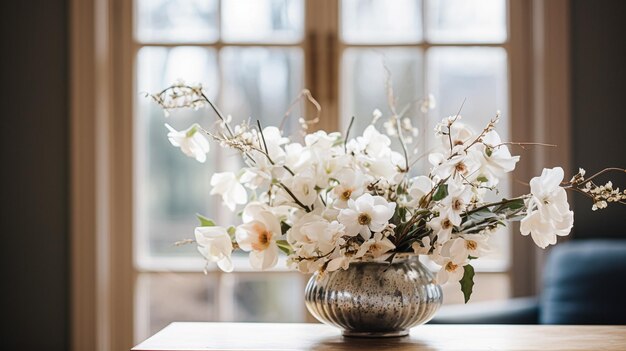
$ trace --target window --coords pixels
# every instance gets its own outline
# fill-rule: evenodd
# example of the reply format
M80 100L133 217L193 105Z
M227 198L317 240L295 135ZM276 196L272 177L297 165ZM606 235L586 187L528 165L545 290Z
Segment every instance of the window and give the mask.
M324 108L324 128L345 128L351 115L356 116L355 130L360 133L370 121L374 108L388 112L385 88L386 68L390 71L394 89L400 107L408 105L407 113L420 129L420 137L416 139L418 155L432 149L431 130L440 118L457 113L461 105L465 121L479 130L499 109L503 117L497 129L504 138L509 138L509 47L508 21L510 17L505 0L402 0L394 1L372 0L312 1L292 0L134 0L134 87L130 91L155 92L179 78L189 81L200 80L211 99L236 120L250 117L261 120L264 125L279 123L290 104L304 87L310 87ZM174 320L271 321L306 321L302 290L307 277L288 271L262 273L246 271L246 255L242 256L237 272L228 275L212 269L206 277L201 272L203 263L193 246L177 247L172 243L192 236L195 225L194 212L200 212L227 224L233 217L221 205L218 197L209 196L211 172L238 168L238 156L213 145L205 165L184 157L166 141L165 121L178 130L195 122L210 126L215 120L210 111L178 111L166 120L157 106L138 93L134 103L134 252L135 266L138 276L135 292L135 338L142 339ZM478 275L474 301L509 297L509 234L495 236L495 253L490 261L476 268L486 273ZM426 113L421 112L416 99L424 99L431 92L437 100L436 108ZM460 298L449 292L446 296L446 303L460 302ZM501 196L507 196L511 184L505 182L501 187ZM427 163L423 158L415 167L425 170Z

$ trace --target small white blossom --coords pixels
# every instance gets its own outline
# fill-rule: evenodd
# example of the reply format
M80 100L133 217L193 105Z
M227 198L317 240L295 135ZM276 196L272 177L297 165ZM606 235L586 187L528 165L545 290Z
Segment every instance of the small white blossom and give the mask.
M462 234L457 238L453 239L450 248L450 255L455 257L466 258L470 256L474 258L478 258L489 252L489 247L488 243L489 237L484 234Z
M207 139L200 131L200 127L196 124L183 131L177 131L168 124L164 124L169 131L167 135L170 142L174 147L179 147L184 154L195 159L199 162L204 163L206 160L206 155L209 151L210 147Z
M374 258L379 258L391 250L395 249L395 245L386 237L385 238L381 232L374 234L371 238L367 240L361 245L359 249L355 255L356 258L360 258L368 254Z
M248 200L245 188L240 184L235 175L231 172L225 172L221 173L214 173L209 184L213 187L210 193L212 195L216 194L221 195L225 205L232 211L234 211L237 204L245 204Z
M451 181L447 183L448 195L440 201L439 205L440 207L440 216L449 218L452 224L457 226L461 224L461 214L464 212L472 197L472 186L467 186L459 182Z
M333 197L335 198L333 205L337 208L345 208L349 200L353 199L354 200L362 194L364 189L366 179L364 175L359 171L348 168L345 168L338 172L336 176L338 183L332 190Z
M421 199L432 191L434 185L432 180L426 176L419 176L411 179L411 184L409 188L408 193L411 199L407 204L407 206L412 207L418 207Z
M483 154L480 173L488 179L489 185L493 186L497 184L499 179L509 172L513 171L517 162L519 161L520 157L511 155L507 145L502 145L502 141L495 130L486 134L483 138Z
M464 151L463 145L458 145L453 148L451 152L452 156L447 156L447 153L442 153L436 152L429 154L428 159L433 166L432 173L436 176L442 179L452 176L455 178L464 178L466 179L472 175L475 175L481 164L480 159L482 157L478 151L474 150Z
M451 237L452 232L454 228L454 224L452 222L446 215L440 215L428 221L427 226L432 229L433 232L436 237L436 242L440 245L448 241Z
M230 272L233 270L233 266L231 258L233 247L231 239L226 228L215 226L210 227L197 227L194 233L199 252L210 262L216 262L219 268L226 272Z

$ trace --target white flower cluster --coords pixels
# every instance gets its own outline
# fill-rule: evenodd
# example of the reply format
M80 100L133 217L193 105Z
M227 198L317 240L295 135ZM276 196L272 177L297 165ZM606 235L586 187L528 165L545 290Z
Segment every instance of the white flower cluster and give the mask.
M160 92L156 94L149 94L149 96L162 107L166 117L169 116L169 111L174 109L185 108L192 108L196 110L205 107L208 102L205 97L203 92L203 88L200 83L188 85L180 78L176 83Z
M602 201L622 201L625 197L609 183L601 187L585 186L584 171L575 176L570 183L562 183L564 174L562 168L544 169L542 175L530 180L530 194L494 202L486 201L487 195L495 192L500 180L515 168L520 156L514 156L495 130L499 114L478 134L462 123L458 115L445 118L435 129L437 147L427 156L432 167L426 175L412 175L410 168L413 162L406 151L405 137L418 137L409 119L393 116L382 126L389 131L384 135L375 127L383 114L376 109L372 123L359 136L346 140L342 134L319 131L304 135L302 142L293 141L277 127L253 127L247 121L231 128L231 116L225 117L207 100L206 101L220 117L219 132L211 133L196 125L179 132L168 126L170 142L189 156L203 163L209 150L205 134L210 136L224 147L237 149L247 165L238 172L215 173L211 178L212 194L221 196L225 205L232 211L243 204L242 223L235 227L220 227L209 221L196 229L195 238L201 254L227 272L233 269L231 255L234 248L249 252L250 265L259 269L269 269L277 265L279 252L287 253L289 266L305 273L346 269L356 260L391 260L399 253L427 255L442 267L437 275L437 282L460 281L467 300L471 291L473 271L469 262L489 252L489 236L499 227L513 220L521 220L521 233L529 235L541 249L556 242L556 236L568 235L574 223L564 189L572 189L591 194L598 209L605 205ZM196 97L202 92L186 86L174 86L160 95L179 98L182 90ZM390 136L397 136L403 147L403 153L392 150ZM428 98L428 105L434 105L434 99Z

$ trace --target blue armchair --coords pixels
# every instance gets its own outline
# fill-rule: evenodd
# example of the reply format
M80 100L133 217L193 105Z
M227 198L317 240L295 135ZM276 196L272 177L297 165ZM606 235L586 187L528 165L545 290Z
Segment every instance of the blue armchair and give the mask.
M546 266L542 295L537 298L519 298L496 303L479 303L471 305L442 308L440 313L430 322L436 324L612 324L626 324L626 240L575 240L558 245L551 250Z

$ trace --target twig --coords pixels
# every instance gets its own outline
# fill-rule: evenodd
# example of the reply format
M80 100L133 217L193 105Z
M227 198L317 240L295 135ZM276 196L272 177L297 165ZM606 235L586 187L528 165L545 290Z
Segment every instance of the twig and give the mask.
M555 144L550 144L534 142L503 142L499 144L491 147L495 148L494 149L504 145L509 145L520 146L523 150L527 149L523 146L538 146L553 147L557 147L557 145Z
M580 184L584 184L589 182L601 175L609 172L616 171L622 173L626 173L626 169L619 168L615 167L610 167L612 168L606 168L598 172L581 182Z
M265 150L265 154L271 164L274 165L274 163L269 154L269 153L264 135L261 125L260 120L257 119L257 123L259 131L259 133L263 142L263 145Z
M280 123L279 128L281 130L283 130L285 122L289 117L293 109L298 102L304 97L316 108L316 117L309 122L312 124L319 122L321 114L321 106L318 102L312 95L308 89L303 89L300 93L292 102L289 107Z
M348 154L347 153L347 144L350 132L354 122L355 118L356 117L352 116L345 135L344 140L344 153Z
M454 147L451 136L451 127L457 120L465 103L467 98L464 98L462 103L456 115L455 116L453 121L449 123L448 128L448 137L450 146L450 150L452 151Z
M287 186L286 186L281 182L277 183L289 194L294 201L295 202L307 212L311 212L311 209L307 206L305 205L299 200L297 198Z

